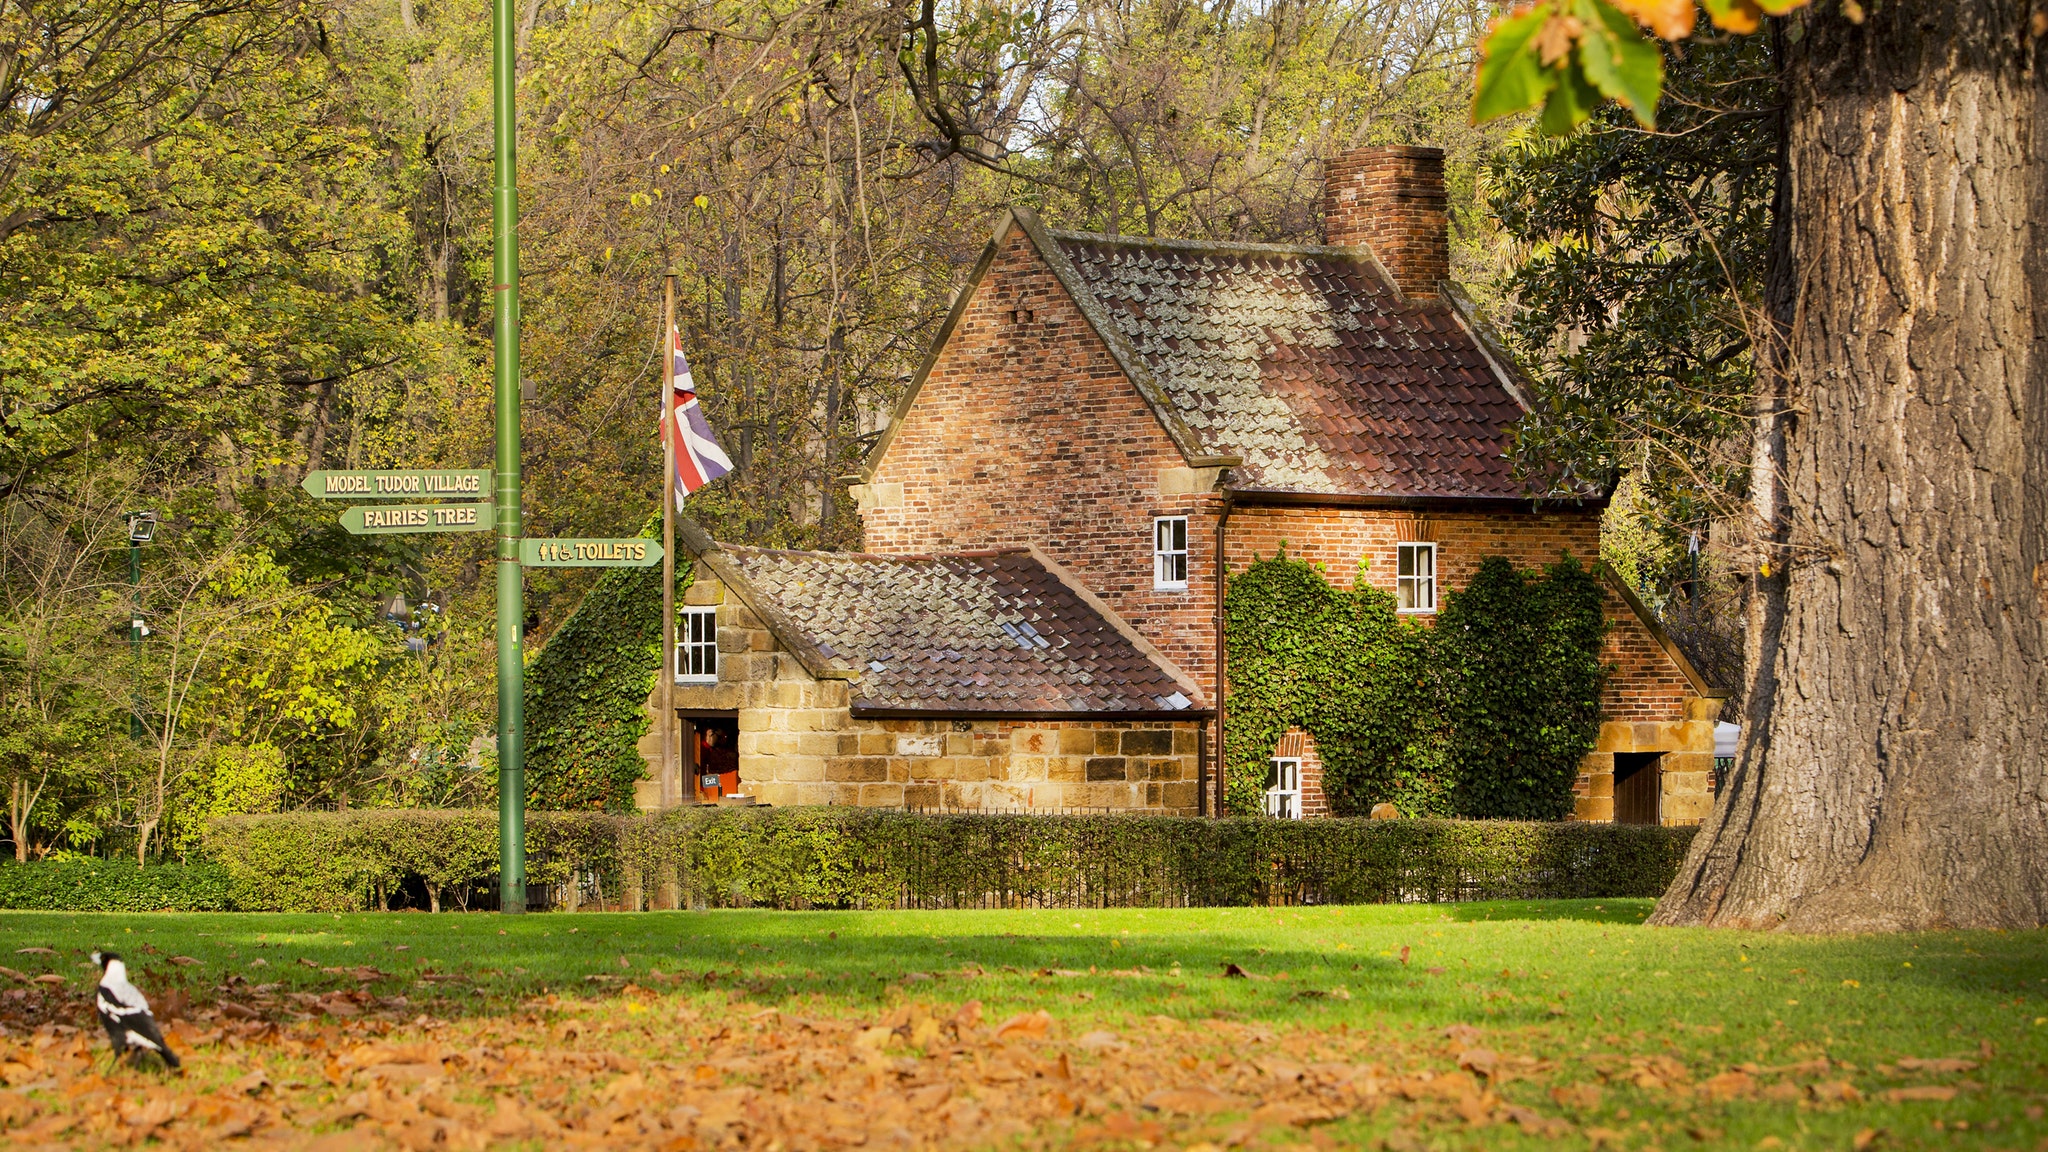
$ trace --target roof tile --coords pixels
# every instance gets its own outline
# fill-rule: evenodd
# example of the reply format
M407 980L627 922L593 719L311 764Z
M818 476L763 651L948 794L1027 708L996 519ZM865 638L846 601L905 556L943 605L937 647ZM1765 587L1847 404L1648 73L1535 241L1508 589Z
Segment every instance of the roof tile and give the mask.
M987 711L1025 714L1159 712L1192 707L1175 678L1026 550L923 556L897 556L791 551L720 544L756 595L764 597L816 645L858 671L852 702L856 708L931 711Z
M1206 245L1051 231L1050 235L1081 280L1208 452L1243 458L1233 475L1234 487L1325 494L1521 498L1529 494L1506 458L1511 428L1523 411L1496 376L1480 347L1444 302L1400 302L1363 252L1326 248Z

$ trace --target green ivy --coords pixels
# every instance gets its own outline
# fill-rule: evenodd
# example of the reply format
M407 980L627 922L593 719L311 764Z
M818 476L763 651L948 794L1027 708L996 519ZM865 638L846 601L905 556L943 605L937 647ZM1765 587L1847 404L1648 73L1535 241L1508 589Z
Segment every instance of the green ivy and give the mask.
M1534 579L1500 557L1487 558L1470 587L1449 593L1434 626L1398 616L1393 596L1366 583L1362 564L1349 591L1331 586L1321 567L1286 557L1284 550L1231 578L1225 597L1229 683L1225 791L1228 810L1247 815L1260 812L1272 749L1286 729L1299 726L1313 736L1324 771L1324 790L1336 815L1361 815L1380 802L1393 802L1404 816L1557 819L1569 814L1578 764L1597 736L1600 693L1607 670L1597 661L1604 631L1600 590L1591 573L1568 555Z
M1517 570L1504 557L1487 558L1466 588L1449 596L1434 629L1434 652L1449 704L1451 800L1456 816L1556 821L1572 814L1574 785L1581 761L1597 740L1601 693L1608 670L1598 660L1605 631L1601 590L1592 572L1567 556L1538 579Z
M634 783L645 777L645 765L636 747L650 724L644 708L661 669L661 568L609 568L533 660L526 672L527 800L530 807L560 810L593 809L623 811L634 807ZM689 584L688 564L679 564L678 588Z

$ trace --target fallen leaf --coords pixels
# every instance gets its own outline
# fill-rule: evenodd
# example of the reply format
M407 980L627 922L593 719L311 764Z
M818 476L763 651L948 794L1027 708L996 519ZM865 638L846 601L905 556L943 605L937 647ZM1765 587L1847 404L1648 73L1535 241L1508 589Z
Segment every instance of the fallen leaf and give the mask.
M57 955L55 950L47 947L34 946L17 949L15 955L40 955L53 956Z
M43 974L33 978L33 982L60 987L68 982L64 976L56 974Z
M1710 1100L1719 1102L1743 1098L1754 1092L1754 1078L1744 1071L1730 1071L1715 1075L1700 1085L1700 1092Z
M254 1020L261 1019L261 1013L254 1009L232 1001L223 1000L219 1002L219 1008L223 1014L235 1019L248 1020Z
M1015 1037L1043 1037L1049 1029L1051 1020L1049 1012L1042 1009L1031 1013L1021 1013L1012 1017L996 1028L994 1035L997 1040Z
M1807 1087L1814 1101L1823 1102L1848 1103L1860 1102L1863 1094L1852 1084L1846 1081L1815 1082Z
M1884 1135L1886 1130L1873 1128L1865 1128L1858 1131L1852 1138L1852 1149L1856 1152L1864 1152L1871 1147Z
M1898 1069L1935 1073L1955 1073L1973 1071L1979 1066L1977 1062L1965 1059L1943 1058L1924 1059L1912 1058L1905 1058L1894 1062Z
M1248 972L1239 965L1233 962L1224 962L1223 967L1223 977L1228 978L1248 978Z
M1128 1049L1129 1045L1122 1043L1116 1032L1098 1030L1085 1033L1075 1041L1076 1046L1089 1051L1122 1050Z
M248 1073L231 1082L226 1088L228 1092L239 1095L256 1095L271 1086L271 1081L264 1071L259 1069Z
M4 975L19 982L26 983L32 980L27 974L5 966L0 966L0 975Z
M183 955L169 957L169 962L181 966L191 966L200 964L202 962L194 957Z
M1483 1077L1492 1078L1500 1059L1496 1052L1489 1049L1476 1047L1463 1050L1457 1056L1458 1067L1472 1072Z
M1550 1095L1554 1102L1560 1106L1582 1111L1596 1110L1601 1103L1602 1091L1598 1085L1590 1083L1581 1083L1572 1085L1552 1087Z
M1206 1116L1240 1107L1243 1103L1238 1099L1204 1086L1188 1088L1161 1088L1147 1094L1141 1101L1141 1105L1150 1110L1193 1116Z
M1924 1101L1945 1102L1953 1099L1957 1094L1957 1089L1949 1086L1923 1085L1891 1089L1884 1094L1887 1099L1893 1102Z

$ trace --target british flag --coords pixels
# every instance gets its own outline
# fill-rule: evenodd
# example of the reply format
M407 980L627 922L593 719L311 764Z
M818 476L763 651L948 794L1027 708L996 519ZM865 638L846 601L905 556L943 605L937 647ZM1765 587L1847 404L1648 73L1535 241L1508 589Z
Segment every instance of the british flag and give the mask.
M684 497L732 470L733 464L717 442L698 403L692 375L678 331L672 326L670 333L671 352L667 371L673 394L673 416L663 424L664 444L672 450L674 465L673 485L676 510L682 510Z

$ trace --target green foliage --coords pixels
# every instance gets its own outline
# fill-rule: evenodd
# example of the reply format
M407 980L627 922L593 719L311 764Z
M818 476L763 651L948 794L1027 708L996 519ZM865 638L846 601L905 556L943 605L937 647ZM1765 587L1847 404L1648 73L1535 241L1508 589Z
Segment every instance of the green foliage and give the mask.
M1434 800L1445 790L1435 777L1439 757L1430 754L1441 742L1439 688L1429 663L1430 635L1425 626L1398 618L1392 596L1365 583L1362 569L1351 591L1333 588L1317 566L1289 559L1283 554L1231 577L1225 602L1230 688L1226 734L1226 806L1241 815L1260 812L1268 760L1279 737L1296 725L1313 734L1325 769L1324 786L1338 815L1364 814L1375 803L1392 800L1408 815L1450 814Z
M229 873L213 863L197 862L139 867L132 861L74 857L39 862L0 864L0 908L99 912L190 911L225 911L235 909Z
M1281 554L1232 577L1226 595L1230 692L1226 733L1226 804L1237 814L1257 813L1273 748L1284 731L1298 726L1314 737L1332 810L1341 815L1363 814L1379 802L1392 802L1405 815L1554 820L1570 814L1578 764L1597 736L1600 694L1607 670L1598 662L1604 631L1600 590L1593 573L1568 556L1534 580L1498 556L1486 560L1468 588L1448 593L1434 627L1397 617L1392 597L1358 579L1348 593L1332 587L1317 567Z
M496 810L384 810L326 813L292 813L227 817L208 824L204 839L205 853L227 876L234 906L246 910L346 912L382 904L408 876L424 880L437 902L443 892L463 896L472 887L494 885L498 855L498 826ZM575 867L615 871L619 840L618 819L592 813L530 813L527 828L530 884L541 885L564 882Z
M629 810L632 806L634 783L646 775L636 744L648 729L646 701L658 682L662 661L660 566L609 569L528 666L526 680L527 802L536 808ZM679 562L678 588L688 587L689 570Z
M1654 128L1665 79L1663 50L1643 33L1645 28L1672 42L1691 36L1695 24L1694 0L1535 0L1496 21L1483 46L1473 105L1474 120L1482 122L1541 106L1540 126L1546 134L1563 135L1585 122L1603 98L1620 102L1643 128ZM1701 0L1714 24L1737 33L1755 32L1762 14L1781 15L1806 4L1810 0Z
M1433 651L1448 685L1453 805L1460 816L1555 821L1571 814L1578 766L1598 736L1601 691L1608 671L1598 660L1605 629L1601 591L1593 573L1567 556L1534 581L1500 557L1487 558L1467 586L1449 596L1436 624Z
M541 812L529 813L530 883L534 889L597 875L608 894L626 893L628 906L675 897L692 906L802 908L1187 906L1438 901L1483 899L1648 896L1663 891L1683 857L1694 830L1599 824L1336 819L1311 821L1124 816L940 815L822 808L688 809L645 815ZM494 812L385 811L236 817L210 826L207 848L231 877L234 906L248 910L345 911L362 908L410 874L451 890L490 885L496 840Z
M1677 554L1716 509L1742 495L1748 473L1746 423L1756 368L1752 348L1778 182L1780 91L1769 37L1694 42L1672 66L1663 132L1645 133L1620 108L1601 108L1585 131L1560 139L1525 137L1504 148L1488 164L1489 205L1522 255L1506 284L1508 335L1543 401L1518 429L1516 451L1524 472L1562 486L1609 486L1626 469L1639 487L1638 503ZM1660 570L1644 588L1668 587L1671 573Z

